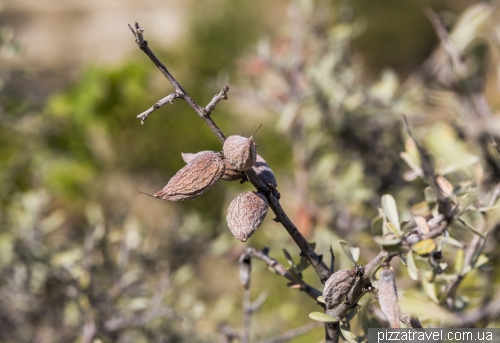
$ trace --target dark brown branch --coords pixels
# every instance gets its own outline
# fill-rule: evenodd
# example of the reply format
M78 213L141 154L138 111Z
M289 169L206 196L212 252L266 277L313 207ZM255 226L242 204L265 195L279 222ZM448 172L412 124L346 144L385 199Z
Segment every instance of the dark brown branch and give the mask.
M322 295L322 292L309 285L301 280L297 280L285 267L269 256L263 252L251 247L248 247L242 256L247 257L257 258L265 263L274 270L276 274L284 277L293 283L300 285L299 289L307 294L316 301L318 297Z

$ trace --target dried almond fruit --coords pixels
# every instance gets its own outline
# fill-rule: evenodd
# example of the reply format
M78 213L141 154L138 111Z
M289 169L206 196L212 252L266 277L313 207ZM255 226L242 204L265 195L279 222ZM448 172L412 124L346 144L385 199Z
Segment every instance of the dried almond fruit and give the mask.
M176 201L189 200L202 195L217 183L222 177L225 171L224 162L219 153L211 152L207 152L199 155L195 157L184 167L173 176L164 188L153 196L165 200Z
M244 171L250 169L255 163L257 155L255 145L253 140L253 136L248 138L236 135L233 135L228 137L224 143L223 148L224 159L229 163L232 169L239 171Z
M202 151L195 153L181 153L182 158L185 163L187 164L191 162L194 158L199 156L200 155L208 153L215 153L214 151L204 150L206 151Z
M277 187L277 182L274 174L272 170L267 163L261 156L257 154L256 159L256 161L253 167L254 170L264 183L266 185L271 188L276 189Z
M325 302L327 306L327 311L335 308L345 301L349 301L350 292L353 287L358 279L363 275L365 270L363 266L357 265L351 270L344 269L338 271L330 276L328 280L326 281L324 286L323 295Z
M229 229L238 240L245 242L255 231L262 223L267 213L269 207L267 199L263 194L253 191L248 191L240 194L231 202L228 208L226 217Z
M378 294L379 298L380 308L387 318L392 328L400 328L399 319L398 296L393 271L390 269L385 269L380 273Z
M230 164L225 159L224 161L225 167L225 171L222 177L222 180L229 181L234 181L241 180L242 178L241 172L233 169L232 170ZM212 151L201 151L197 153L181 153L183 161L187 163L191 161L196 157L202 154L211 153L215 153Z

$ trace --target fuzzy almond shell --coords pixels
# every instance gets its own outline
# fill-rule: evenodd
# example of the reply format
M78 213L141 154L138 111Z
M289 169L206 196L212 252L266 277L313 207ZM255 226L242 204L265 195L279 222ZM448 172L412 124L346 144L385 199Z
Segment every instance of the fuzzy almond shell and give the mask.
M349 270L344 269L338 271L331 275L325 283L323 294L324 299L328 309L334 309L344 301L347 297L350 291L356 280L356 275Z
M178 201L189 200L201 196L213 186L222 178L225 169L223 160L219 154L214 152L209 152L197 156L175 174L163 189L156 193L154 196L165 200Z
M277 182L274 174L272 170L267 163L261 156L257 154L256 159L256 161L253 167L253 168L256 173L261 179L268 187L276 189L277 187Z
M250 169L255 163L257 154L254 142L252 137L248 138L236 135L233 135L228 137L224 143L223 147L223 151L224 157L228 162L234 170L240 171L244 171Z
M225 159L224 161L225 167L225 171L222 177L222 180L229 181L234 181L241 180L242 177L241 172L231 169L231 165ZM212 151L199 151L201 152L193 153L182 153L182 158L185 163L189 163L190 162L196 157L203 154L210 153L215 153Z
M255 231L262 223L267 213L269 206L266 197L260 193L252 191L248 191L240 194L231 202L228 208L226 217L229 229L238 240L245 242Z

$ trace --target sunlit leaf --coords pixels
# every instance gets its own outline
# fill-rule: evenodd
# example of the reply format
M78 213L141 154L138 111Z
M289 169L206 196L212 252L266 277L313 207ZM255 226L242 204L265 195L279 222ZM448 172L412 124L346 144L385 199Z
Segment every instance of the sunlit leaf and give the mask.
M354 265L356 265L356 261L353 256L349 244L345 241L343 240L339 240L339 242L343 251L349 260Z
M330 323L334 323L339 322L339 319L336 317L331 316L325 313L319 312L311 312L309 315L310 318L316 321Z
M413 280L418 280L418 271L414 261L412 251L409 251L406 257L406 263L409 275Z
M425 217L431 214L431 210L427 201L422 201L412 206L410 210L413 216L418 216Z
M422 276L421 281L423 289L427 296L434 302L438 304L439 304L439 299L438 301L435 285L434 283L430 283L427 281L425 276Z
M393 224L397 231L399 236L400 231L400 227L398 211L395 200L393 196L389 194L386 194L382 196L381 203L388 220Z
M426 187L424 190L424 194L426 202L431 203L435 203L437 200L437 196L433 189L429 187Z
M344 340L350 343L358 343L357 338L357 337L348 327L343 324L340 325L341 333L341 334Z
M434 240L429 238L430 239L425 239L418 242L413 245L412 248L413 251L420 255L425 255L430 253L436 249L436 244Z
M352 255L356 265L357 261L358 262L360 254L360 248L358 247L351 247L350 250Z
M317 299L317 301L321 303L326 304L325 300L323 296L318 296Z

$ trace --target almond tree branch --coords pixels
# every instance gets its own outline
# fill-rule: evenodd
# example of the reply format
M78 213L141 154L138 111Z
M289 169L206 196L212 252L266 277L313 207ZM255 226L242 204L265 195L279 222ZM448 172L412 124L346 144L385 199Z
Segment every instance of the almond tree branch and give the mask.
M148 56L172 85L179 97L183 99L198 115L201 119L202 118L219 140L223 144L225 140L225 136L215 123L207 112L194 101L171 74L168 70L159 60L150 49L147 42L143 36L144 29L136 22L135 31L129 23L129 28L132 32L140 49Z
M302 254L308 259L323 283L327 280L331 273L329 269L323 261L321 256L317 255L303 236L291 221L283 210L275 193L269 190L268 188L257 175L253 169L250 169L245 172L250 182L259 190L266 194L267 199L271 208L275 214L278 221L283 225L300 249ZM209 114L220 100L226 98L228 87L224 87L220 93L212 100L206 108L200 107L187 93L176 80L167 69L157 58L151 50L143 36L144 28L143 30L136 21L135 26L135 31L129 24L129 27L133 34L139 47L153 62L173 86L178 97L182 99L202 118L222 144L225 140L225 136L212 119Z
M138 115L137 118L141 120L141 123L145 123L144 122L147 118L149 114L163 106L168 103L172 104L174 100L178 99L181 96L175 92L173 92L168 95L160 100L156 103L149 109Z
M279 275L284 277L294 284L300 285L299 290L303 291L316 301L318 297L322 295L322 292L309 285L302 280L298 280L281 264L271 257L264 252L251 247L248 247L240 258L240 260L247 258L256 258L266 263L269 267L273 269L275 273Z

